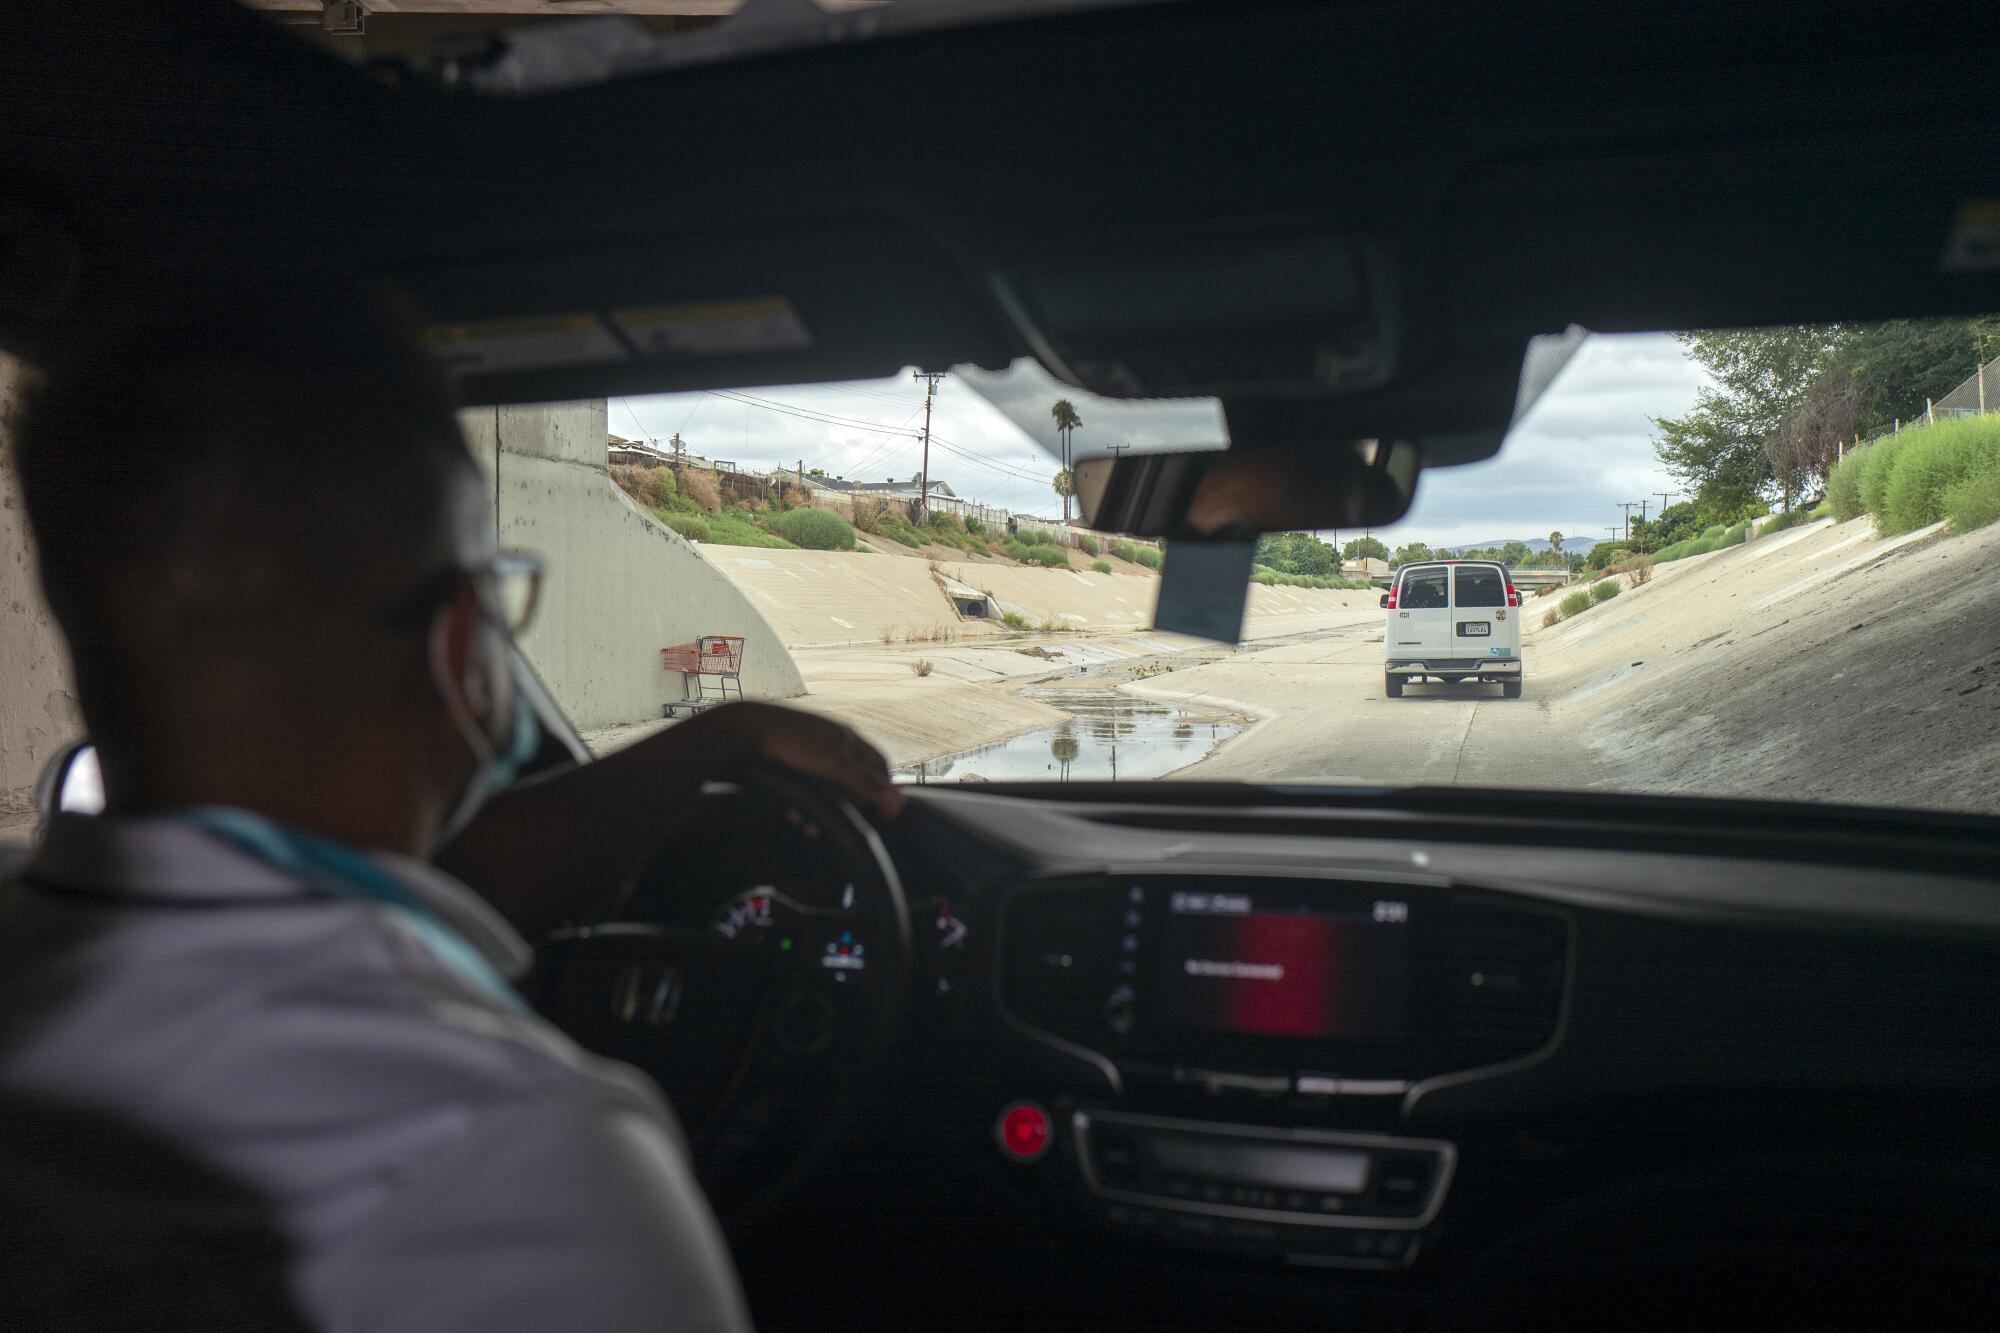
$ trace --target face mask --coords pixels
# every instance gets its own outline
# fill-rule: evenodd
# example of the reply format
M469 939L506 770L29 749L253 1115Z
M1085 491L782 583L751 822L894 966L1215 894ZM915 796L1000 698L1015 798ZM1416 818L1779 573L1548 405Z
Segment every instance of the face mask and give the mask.
M434 628L430 646L431 669L439 692L476 762L473 774L434 838L434 845L442 846L464 828L489 798L512 784L540 746L541 732L538 718L513 672L513 653L497 630L491 631L498 642L493 650L502 654L502 671L509 677L511 704L506 731L496 740L477 717L448 670L444 650L444 623L441 618Z

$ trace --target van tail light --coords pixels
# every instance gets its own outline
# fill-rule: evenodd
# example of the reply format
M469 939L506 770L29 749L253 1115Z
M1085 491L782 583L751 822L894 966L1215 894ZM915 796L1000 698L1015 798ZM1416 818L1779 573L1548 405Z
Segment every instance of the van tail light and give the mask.
M1397 609L1398 603L1398 592L1396 588L1392 587L1387 594L1387 609L1392 610Z
M1510 585L1507 587L1507 606L1517 608L1521 605L1520 592Z

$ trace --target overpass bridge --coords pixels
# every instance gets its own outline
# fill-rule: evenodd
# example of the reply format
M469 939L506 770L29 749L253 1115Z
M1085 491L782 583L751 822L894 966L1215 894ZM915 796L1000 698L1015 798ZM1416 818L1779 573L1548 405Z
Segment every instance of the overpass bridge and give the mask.
M1542 569L1511 569L1509 573L1510 580L1517 589L1524 592L1537 592L1572 581L1571 577L1562 570ZM1371 577L1370 582L1376 587L1387 588L1396 575L1392 572Z

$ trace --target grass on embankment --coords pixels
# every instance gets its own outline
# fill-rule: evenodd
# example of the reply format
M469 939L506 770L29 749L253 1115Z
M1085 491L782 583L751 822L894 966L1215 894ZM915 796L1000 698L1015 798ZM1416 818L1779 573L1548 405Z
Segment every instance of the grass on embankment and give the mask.
M1732 525L1715 524L1696 536L1668 546L1653 554L1654 563L1665 563L1743 543L1748 538L1749 522L1745 521Z
M1889 537L1947 519L1954 533L1970 531L2000 519L2000 413L1979 417L1953 418L1902 432L1848 454L1828 477L1827 500L1835 517L1844 521L1868 513L1880 535Z

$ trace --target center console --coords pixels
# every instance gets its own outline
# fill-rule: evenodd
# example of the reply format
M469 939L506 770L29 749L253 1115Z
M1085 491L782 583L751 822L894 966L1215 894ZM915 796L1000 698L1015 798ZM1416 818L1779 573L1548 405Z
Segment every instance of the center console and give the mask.
M1026 1034L1099 1069L1111 1095L1064 1106L1070 1160L1085 1197L1107 1223L1197 1244L1268 1250L1305 1262L1377 1267L1407 1265L1444 1208L1458 1153L1452 1142L1396 1133L1406 1108L1437 1082L1489 1076L1544 1057L1559 1038L1567 981L1568 925L1561 913L1499 895L1416 877L1334 878L1261 869L1235 874L1120 873L1020 886L1004 900L1000 982L1005 1013Z

